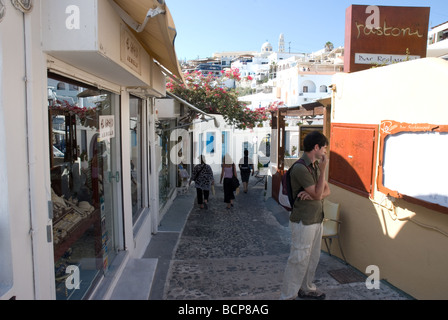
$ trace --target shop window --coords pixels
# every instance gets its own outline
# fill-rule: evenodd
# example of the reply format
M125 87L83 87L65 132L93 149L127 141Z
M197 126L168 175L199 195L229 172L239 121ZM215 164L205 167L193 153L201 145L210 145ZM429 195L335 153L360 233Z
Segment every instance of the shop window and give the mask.
M444 164L436 165L437 170L430 168L428 161L418 156L429 152L434 154L431 161L436 162L448 158L448 125L412 124L391 121L382 121L380 129L381 135L380 163L379 167L378 188L383 193L445 213L448 213L448 190L446 186L448 179L448 169Z
M0 181L3 183L0 183L0 298L10 290L13 284L13 274L12 259L11 244L9 218L10 212L8 209L8 190L6 160L6 154L5 150L6 148L4 138L5 137L4 132L1 132L0 139ZM3 131L3 120L1 110L0 111L0 131Z
M117 252L120 223L118 199L121 194L117 191L120 187L120 158L121 150L119 144L119 119L115 117L117 102L116 95L91 87L78 87L78 91L68 91L61 95L53 89L57 87L69 88L70 80L61 82L60 75L48 78L49 99L48 103L49 125L49 146L51 190L51 198L53 206L53 231L55 286L57 299L83 299L88 296L93 283L107 271ZM75 270L79 278L77 283L65 283L70 270Z
M144 201L142 189L143 170L142 133L142 100L131 96L130 101L130 154L131 158L130 162L131 172L131 187L132 213L133 221L135 222L141 213L144 206L143 201Z
M368 197L373 191L373 184L375 161L377 135L378 127L374 125L348 124L332 124L331 129L330 151L329 174L329 182L360 195Z
M176 147L177 141L171 141L170 137L172 132L172 128L176 127L176 120L161 120L160 123L161 127L164 129L159 136L159 140L161 163L159 167L159 201L161 208L165 205L172 195L177 184L177 159L170 159L171 151Z

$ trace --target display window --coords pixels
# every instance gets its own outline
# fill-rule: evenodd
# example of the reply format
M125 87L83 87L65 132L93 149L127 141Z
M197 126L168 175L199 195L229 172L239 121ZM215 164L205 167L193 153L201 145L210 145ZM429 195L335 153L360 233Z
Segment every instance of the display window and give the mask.
M159 201L161 208L165 205L170 198L176 187L177 183L177 168L176 161L173 162L170 157L172 148L175 148L176 141L172 141L171 138L172 128L176 127L176 120L160 120L158 125L161 130L158 130L159 140L159 145L161 149L161 155L160 153L161 161L158 169L159 179Z
M143 103L141 99L131 96L130 99L130 149L131 161L130 165L131 169L131 186L132 212L133 222L136 222L142 211L145 206L144 202L143 189L143 130L142 126L143 110Z
M6 144L6 139L3 112L0 108L0 181L3 183L0 183L0 298L13 287L13 271L11 242L9 214L10 213L8 195L8 178Z
M49 152L51 169L51 189L53 209L53 232L56 290L56 299L83 299L88 297L89 291L100 276L106 273L121 244L122 218L119 217L121 178L120 159L121 151L119 135L119 97L112 93L56 76L48 76L48 103L50 148Z

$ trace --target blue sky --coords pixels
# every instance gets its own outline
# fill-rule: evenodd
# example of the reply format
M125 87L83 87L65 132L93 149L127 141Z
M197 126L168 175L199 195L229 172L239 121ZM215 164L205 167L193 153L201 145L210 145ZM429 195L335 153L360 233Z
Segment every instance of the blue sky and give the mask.
M344 46L345 20L345 11L351 4L389 6L416 6L431 7L429 27L448 21L448 0L378 0L374 1L352 0L229 0L222 1L212 0L166 0L167 5L173 17L177 32L175 43L176 52L179 59L191 59L211 57L214 52L233 51L260 51L262 44L268 40L276 51L278 47L279 34L284 33L286 51L297 52L310 52L320 50L327 41L331 41L335 47Z

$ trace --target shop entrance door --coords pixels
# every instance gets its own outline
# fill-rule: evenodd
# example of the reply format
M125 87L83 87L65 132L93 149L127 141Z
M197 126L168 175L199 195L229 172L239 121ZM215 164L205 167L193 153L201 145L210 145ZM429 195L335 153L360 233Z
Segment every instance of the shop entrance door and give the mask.
M119 210L122 206L121 199L121 148L119 136L119 126L118 97L114 95L110 98L116 99L115 103L111 103L110 108L104 108L98 111L98 126L97 145L98 169L100 174L101 180L99 184L98 197L100 211L101 227L101 244L102 252L103 272L107 273L111 262L114 258L118 250L123 247L123 228L123 219L118 215Z
M118 250L124 246L123 233L121 175L121 149L119 132L119 96L56 76L48 79L48 86L51 180L53 211L53 236L55 267L56 299L86 299L99 278L107 272Z

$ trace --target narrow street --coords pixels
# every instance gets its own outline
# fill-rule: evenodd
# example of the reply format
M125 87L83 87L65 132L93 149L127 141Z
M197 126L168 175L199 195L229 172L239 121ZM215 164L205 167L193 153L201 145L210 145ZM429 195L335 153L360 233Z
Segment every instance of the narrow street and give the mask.
M251 177L248 194L241 192L237 195L233 209L227 210L223 201L223 188L218 182L215 187L217 194L210 196L208 209L200 209L195 202L195 190L193 185L185 195L180 195L174 202L171 210L161 222L159 233L154 236L144 258L158 258L158 263L149 300L278 300L290 244L290 233L288 225L288 213L271 198L264 199L264 183L256 183L256 179ZM366 276L323 251L314 283L326 293L329 300L400 300L410 298L381 281L380 289L370 290L366 288L365 280ZM338 282L328 271L344 272L345 276L345 283ZM215 181L219 182L219 177L215 176Z
M201 209L195 205L190 215L181 237L170 272L165 295L165 299L276 299L279 292L284 269L289 250L289 236L287 228L281 225L267 208L263 200L264 186L260 182L247 193L240 192L236 197L233 208L229 210L224 207L222 185L216 184L216 195L211 198L208 210Z

